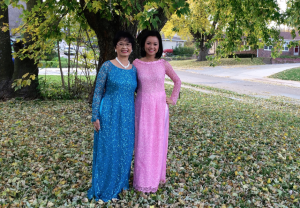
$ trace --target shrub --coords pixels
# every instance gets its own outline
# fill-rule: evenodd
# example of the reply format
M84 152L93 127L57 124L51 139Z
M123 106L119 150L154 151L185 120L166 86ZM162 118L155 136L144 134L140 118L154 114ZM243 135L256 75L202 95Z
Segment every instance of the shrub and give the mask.
M281 55L277 58L284 58L282 59L286 58L295 59L300 58L299 56L285 55Z
M237 54L235 55L229 55L228 58L235 58L235 56L239 58L253 58L251 57L255 58L256 56L256 54Z
M95 78L97 77L93 76L89 76L89 81L86 76L77 76L73 74L71 76L70 74L71 87L70 91L67 89L63 89L62 86L61 79L59 75L50 75L44 76L42 75L38 77L39 83L39 88L41 93L41 97L44 99L50 100L65 99L86 99L88 96L93 83ZM65 85L67 88L67 82L68 76L65 76Z
M175 55L184 56L182 55L188 56L192 56L194 53L195 49L192 47L184 47L178 46L180 47L175 47L177 48L173 49L173 54Z
M51 61L53 58L58 57L58 53L55 51L53 50L49 53L44 54L46 55L46 59L44 60L48 61Z

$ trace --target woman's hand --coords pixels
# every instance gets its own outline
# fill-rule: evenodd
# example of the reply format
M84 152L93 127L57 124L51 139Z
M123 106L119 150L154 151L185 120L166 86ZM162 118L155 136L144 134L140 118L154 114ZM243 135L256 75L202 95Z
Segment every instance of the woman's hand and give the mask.
M94 129L98 132L100 129L100 122L98 118L94 123L93 121Z
M169 104L175 105L174 104L174 103L172 99L167 97L166 99L166 103Z

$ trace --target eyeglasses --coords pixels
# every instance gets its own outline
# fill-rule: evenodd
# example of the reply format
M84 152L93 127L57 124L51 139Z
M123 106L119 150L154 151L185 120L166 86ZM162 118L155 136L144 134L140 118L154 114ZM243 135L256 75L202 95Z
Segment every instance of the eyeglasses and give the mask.
M130 43L124 43L120 42L122 43L117 43L117 46L121 47L121 48L126 46L127 48L131 48L132 46L132 44Z

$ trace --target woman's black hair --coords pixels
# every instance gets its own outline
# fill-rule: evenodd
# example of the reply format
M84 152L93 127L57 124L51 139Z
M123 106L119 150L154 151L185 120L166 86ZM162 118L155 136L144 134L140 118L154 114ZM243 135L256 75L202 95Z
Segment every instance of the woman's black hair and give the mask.
M141 48L141 57L145 57L146 56L146 52L144 48L146 40L149 36L154 36L158 38L159 42L159 49L155 56L155 58L161 58L163 51L162 39L160 33L158 31L154 30L150 30L146 31L142 39L140 44Z
M124 31L120 31L116 33L113 40L114 47L116 47L118 42L122 39L126 39L128 42L132 44L132 48L134 48L135 43L135 39L134 38L129 32Z

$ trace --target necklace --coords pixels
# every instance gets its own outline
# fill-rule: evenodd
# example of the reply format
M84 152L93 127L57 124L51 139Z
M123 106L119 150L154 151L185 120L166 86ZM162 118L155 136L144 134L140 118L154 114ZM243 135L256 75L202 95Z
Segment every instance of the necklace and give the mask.
M121 63L117 57L116 58L116 59L120 65L126 69L127 68L130 66L130 62L128 60L128 65L126 66Z

